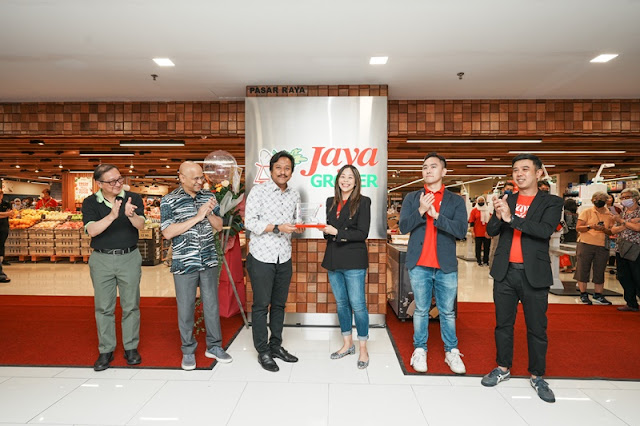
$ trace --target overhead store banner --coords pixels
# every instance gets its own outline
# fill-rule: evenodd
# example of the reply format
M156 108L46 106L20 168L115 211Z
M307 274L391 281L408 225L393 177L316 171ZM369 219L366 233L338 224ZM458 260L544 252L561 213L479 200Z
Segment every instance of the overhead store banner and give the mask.
M302 202L322 204L318 216L320 223L326 223L325 210L326 199L334 194L335 177L339 169L346 164L352 164L359 170L362 180L362 194L372 199L369 239L386 239L387 140L387 97L369 97L297 97L245 98L246 143L245 147L246 185L249 190L253 185L262 183L270 179L269 160L274 153L285 150L293 155L296 163L294 173L288 184L300 192ZM321 230L309 229L303 233L303 238L322 238Z

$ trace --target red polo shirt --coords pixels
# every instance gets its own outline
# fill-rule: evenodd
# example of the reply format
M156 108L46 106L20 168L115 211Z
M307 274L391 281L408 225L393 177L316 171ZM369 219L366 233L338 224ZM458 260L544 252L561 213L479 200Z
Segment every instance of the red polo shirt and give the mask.
M416 264L425 267L440 268L437 256L437 230L434 225L434 219L426 213L425 214L427 220L425 236L421 255ZM434 206L437 212L439 213L444 191L444 184L438 191L434 192L430 191L425 184L425 193L431 193L435 195Z
M522 232L516 229L514 229L510 253L509 262L514 263L524 263L522 251L521 240ZM526 196L519 194L517 200L515 212L511 213L521 218L525 218L528 210L535 196Z

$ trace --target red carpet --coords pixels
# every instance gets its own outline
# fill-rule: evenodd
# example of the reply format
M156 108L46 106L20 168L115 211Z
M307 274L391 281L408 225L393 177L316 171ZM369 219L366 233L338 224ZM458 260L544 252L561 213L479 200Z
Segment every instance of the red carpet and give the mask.
M63 366L92 367L98 355L98 346L92 297L42 296L0 296L0 365L29 366ZM181 354L175 298L149 298L141 298L141 322L139 351L143 362L137 367L166 368L180 368ZM229 318L221 318L223 345L228 346L243 325L240 315ZM128 366L124 360L120 324L121 312L119 304L116 309L116 328L118 345L111 366L124 367ZM211 368L214 360L204 357L206 347L204 333L199 333L196 360L199 368Z
M597 306L550 304L548 311L548 330L547 377L566 378L591 378L640 379L640 341L640 315L636 313L618 312L615 306ZM496 355L494 338L495 316L493 303L466 303L458 303L458 317L456 323L459 346L468 375L484 375L494 368ZM413 323L409 320L404 323L398 320L392 310L387 309L387 325L399 357L404 365L405 374L417 374L409 364L412 352ZM431 321L429 326L428 355L428 374L453 374L444 362L444 350L438 321ZM515 329L514 356L512 374L518 376L529 376L525 323L521 304L519 308Z

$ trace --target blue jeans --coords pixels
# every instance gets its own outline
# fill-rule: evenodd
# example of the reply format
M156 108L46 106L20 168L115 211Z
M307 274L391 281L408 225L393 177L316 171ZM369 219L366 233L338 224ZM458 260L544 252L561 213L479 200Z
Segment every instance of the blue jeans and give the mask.
M340 269L336 270L329 270L328 275L333 293L336 300L338 317L343 337L352 335L352 311L355 318L356 329L358 336L358 340L368 340L369 318L366 304L365 289L365 283L366 269Z
M436 305L439 311L441 335L444 344L445 352L449 352L453 349L457 348L458 342L456 334L454 304L457 294L457 272L444 273L438 268L416 266L408 271L416 307L413 317L414 331L414 348L421 348L427 350L429 311L431 304L433 290L435 290Z

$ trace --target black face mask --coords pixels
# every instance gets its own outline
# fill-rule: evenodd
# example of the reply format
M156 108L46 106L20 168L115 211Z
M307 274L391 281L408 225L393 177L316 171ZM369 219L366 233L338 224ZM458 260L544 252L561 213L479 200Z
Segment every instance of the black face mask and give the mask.
M600 200L596 200L594 203L595 207L600 208L601 208L607 203L604 201Z
M483 206L486 204L484 202L480 202L476 204L478 204L478 206Z

